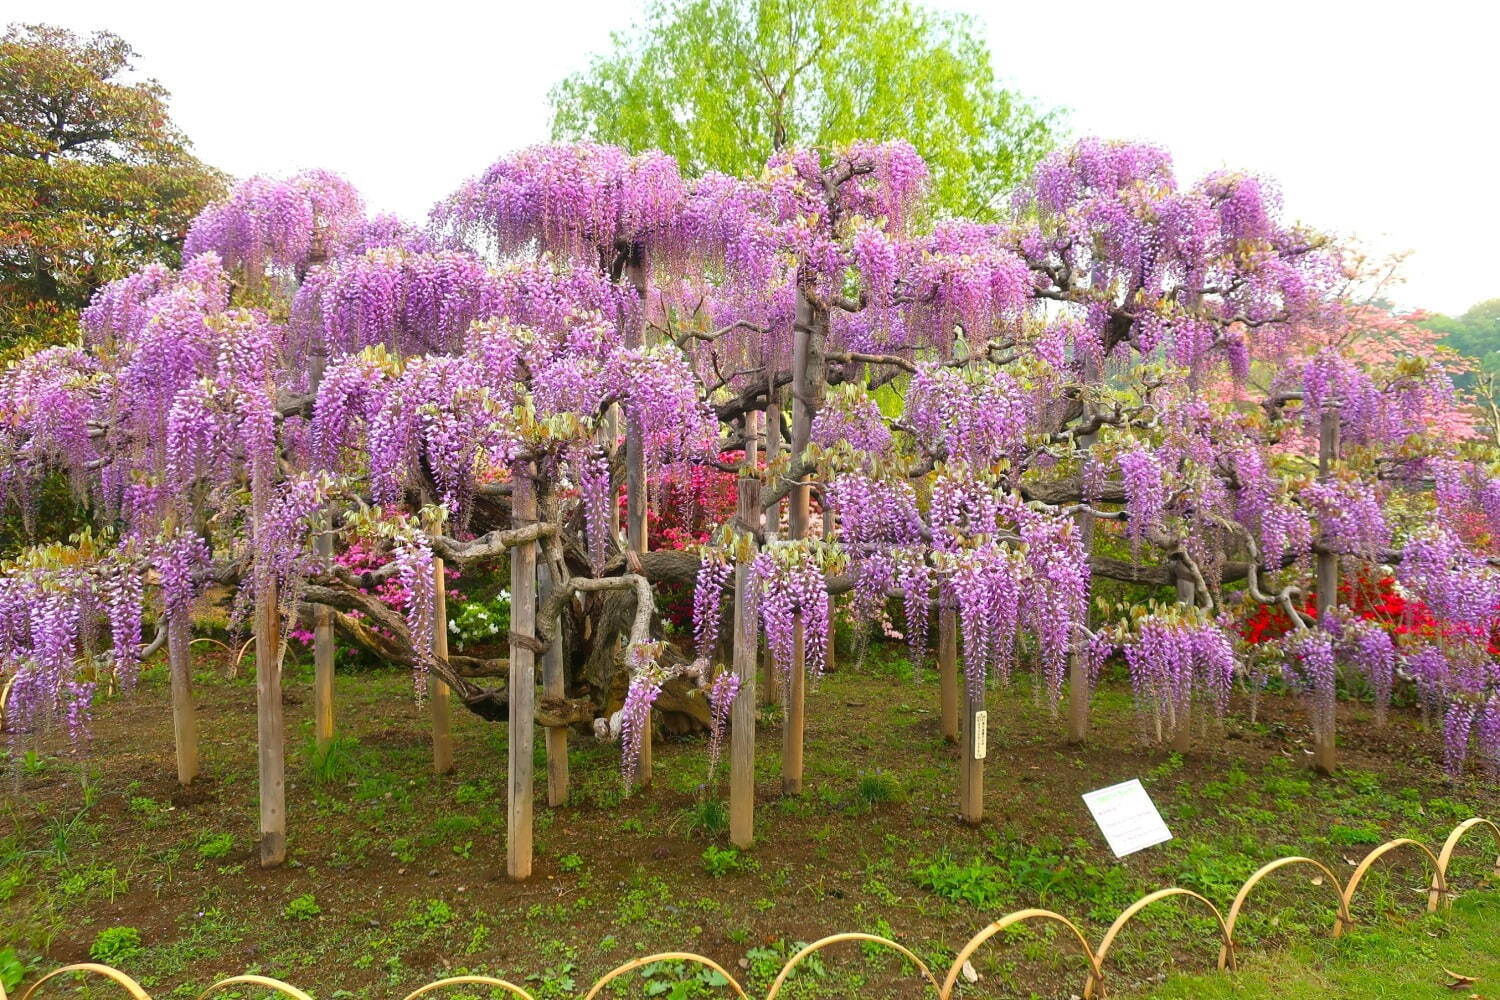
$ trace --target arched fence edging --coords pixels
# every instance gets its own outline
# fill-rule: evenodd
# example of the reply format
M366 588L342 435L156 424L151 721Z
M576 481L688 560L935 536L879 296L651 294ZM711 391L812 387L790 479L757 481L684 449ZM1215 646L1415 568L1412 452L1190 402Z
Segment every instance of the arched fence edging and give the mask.
M1233 970L1235 963L1234 931L1252 890L1273 872L1295 865L1312 866L1324 877L1338 900L1332 937L1338 937L1354 924L1351 907L1358 888L1375 863L1391 852L1407 847L1425 859L1432 871L1427 910L1431 912L1454 899L1448 875L1455 853L1467 834L1479 828L1489 831L1497 849L1495 876L1500 880L1500 824L1478 816L1455 826L1437 853L1413 838L1395 838L1374 848L1359 861L1346 884L1341 884L1329 866L1309 857L1291 856L1273 860L1252 873L1242 885L1226 913L1201 894L1181 887L1162 888L1142 897L1126 908L1106 930L1096 950L1078 926L1064 915L1037 907L1014 911L980 929L960 949L940 986L925 962L912 950L889 938L861 932L833 934L803 947L784 963L763 1000L774 1000L798 965L823 948L843 942L869 943L893 950L913 965L941 1000L953 999L966 962L991 938L1011 928L1035 920L1064 926L1073 936L1089 970L1083 996L1103 996L1107 982L1103 967L1119 934L1134 917L1157 902L1173 898L1193 899L1212 911L1220 944L1218 970ZM711 958L691 952L663 952L625 962L594 982L583 1000L595 1000L609 983L630 972L656 962L671 961L694 963L718 973L739 1000L752 998L728 970ZM70 973L102 976L120 987L131 1000L154 1000L137 981L122 971L97 962L67 964L44 975L18 995L18 1000L35 1000L44 984ZM413 1000L451 985L477 985L500 989L521 1000L534 1000L524 988L495 977L473 974L441 978L410 992L403 1000ZM251 985L271 989L293 1000L311 1000L308 994L293 985L265 976L246 974L217 981L198 997L204 1000L226 985ZM0 1000L8 1000L5 988L0 983Z

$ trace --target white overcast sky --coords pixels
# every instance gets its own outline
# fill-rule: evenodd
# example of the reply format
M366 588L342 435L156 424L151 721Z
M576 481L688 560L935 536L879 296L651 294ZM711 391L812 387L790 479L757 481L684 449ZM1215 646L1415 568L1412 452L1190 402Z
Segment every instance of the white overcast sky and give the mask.
M1221 165L1256 170L1278 181L1291 215L1326 230L1356 235L1381 250L1413 250L1399 302L1454 313L1481 299L1499 296L1500 136L1495 117L1500 90L1500 4L1494 0L1183 2L1080 0L1054 5L941 0L933 6L969 11L983 20L999 74L1010 86L1042 103L1067 108L1072 133L1150 140L1168 147L1188 179ZM535 2L358 4L266 0L236 5L135 0L5 0L3 20L44 21L84 30L106 28L126 37L140 52L139 67L172 90L174 116L195 142L200 157L239 176L317 166L337 170L357 183L373 207L420 219L433 202L506 151L546 138L549 86L607 46L609 31L634 25L645 3L554 0Z

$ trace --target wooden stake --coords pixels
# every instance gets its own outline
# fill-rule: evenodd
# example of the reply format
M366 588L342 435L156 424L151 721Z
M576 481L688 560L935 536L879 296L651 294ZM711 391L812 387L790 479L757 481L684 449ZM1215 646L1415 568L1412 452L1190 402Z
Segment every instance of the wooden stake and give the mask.
M781 393L775 384L776 369L768 364L767 407L763 414L765 426L765 452L767 465L774 463L783 450L783 429ZM760 687L762 705L769 706L779 705L781 696L779 677L770 648L767 644L762 650L763 683ZM779 536L783 501L778 501L765 512L765 536L769 540Z
M1190 752L1192 744L1192 704L1189 700L1174 708L1173 728L1170 734L1169 748L1178 753ZM1196 587L1193 581L1179 576L1175 582L1178 603L1190 606L1196 605Z
M170 613L166 622L174 737L178 781L181 786L189 786L199 774L199 754L196 709L192 693L189 610L182 609Z
M261 867L280 866L286 858L286 832L284 766L285 737L282 699L280 621L276 583L273 578L260 587L256 606L257 624L255 638L255 651L257 678L258 763L259 767L260 833L259 853Z
M559 807L566 804L569 794L568 729L554 726L546 729L545 737L548 781L548 807ZM566 698L565 666L562 629L558 629L555 637L543 655L543 695L548 698ZM554 587L550 570L543 565L538 572L538 604L545 604Z
M314 657L313 713L316 746L325 750L331 743L335 733L334 700L335 651L333 617L333 610L323 605L313 605L314 630L313 652ZM325 563L332 564L334 538L329 529L327 512L317 514L319 530L315 540L316 550ZM314 347L310 355L309 375L310 391L316 398L326 367L326 347Z
M938 644L937 659L939 678L941 709L940 724L943 738L950 743L957 742L959 735L958 695L960 682L957 664L957 632L956 609L941 604L938 613Z
M1080 643L1076 642L1069 660L1069 708L1067 741L1074 745L1085 743L1088 737L1091 693L1087 656ZM1083 551L1087 557L1092 553L1095 519L1089 511L1078 511L1075 515ZM1093 435L1087 435L1083 445L1086 449L1092 442Z
M512 597L509 692L507 852L507 873L512 880L522 880L530 876L533 862L533 758L535 715L535 675L534 652L523 640L534 638L535 625L536 543L530 542L511 549L511 593ZM518 469L513 477L512 518L514 527L521 527L536 521L537 511L534 483L529 472Z
M983 688L975 695L966 679L963 686L965 708L963 713L962 756L960 775L960 814L963 822L976 826L983 820L984 760L987 755L988 730Z
M733 669L740 682L740 689L731 708L729 817L731 842L738 848L747 849L753 845L754 829L756 697L755 692L757 661L758 628L754 617L748 613L750 559L742 558L736 562L734 585ZM755 474L757 439L755 414L746 414L746 447L742 474L737 483L737 517L742 523L754 525L759 513L759 485Z
M829 609L829 624L827 636L825 659L825 671L832 672L836 669L837 663L836 659L837 633L834 614L834 600L830 596ZM823 540L831 540L835 529L834 520L832 512L825 504L822 515Z
M1317 580L1316 605L1319 621L1315 627L1323 627L1328 612L1337 602L1339 569L1337 555L1327 552L1319 552L1316 558ZM1339 451L1339 410L1329 405L1320 414L1319 465L1318 479L1323 483L1331 479ZM1330 775L1336 770L1337 762L1335 715L1331 715L1322 725L1314 718L1314 769L1321 774Z
M433 768L435 774L444 775L452 773L455 767L453 738L451 730L451 688L433 672L428 674L428 692L432 730ZM446 663L448 656L448 621L446 611L446 581L444 559L434 557L434 610L433 655Z
M789 455L794 465L801 459L810 441L811 427L826 390L826 364L824 350L829 320L827 307L815 302L799 288L796 305L792 375L793 414ZM800 617L794 628L792 664L785 697L786 711L783 733L783 793L800 794L803 788L803 756L805 720L805 630ZM793 488L789 498L789 535L796 539L809 537L811 501L809 484L803 482Z
M628 549L638 554L648 551L648 484L646 480L643 430L640 422L626 414L626 479L627 497L626 528ZM644 311L647 295L647 269L644 243L637 242L627 247L622 276L635 293L639 301L638 309L631 319L621 316L625 345L632 348L641 346L644 340ZM640 788L651 785L653 766L653 714L649 711L632 781Z

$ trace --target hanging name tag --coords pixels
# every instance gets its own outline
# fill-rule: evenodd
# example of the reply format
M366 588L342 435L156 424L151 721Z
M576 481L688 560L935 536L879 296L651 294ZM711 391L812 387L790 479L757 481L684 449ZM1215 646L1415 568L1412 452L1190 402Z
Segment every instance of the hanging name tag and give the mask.
M1134 780L1086 793L1082 797L1115 855L1122 857L1172 839L1171 833L1139 780Z
M987 755L987 711L982 710L974 713L973 720L974 743L973 752L974 759L979 760L985 759Z

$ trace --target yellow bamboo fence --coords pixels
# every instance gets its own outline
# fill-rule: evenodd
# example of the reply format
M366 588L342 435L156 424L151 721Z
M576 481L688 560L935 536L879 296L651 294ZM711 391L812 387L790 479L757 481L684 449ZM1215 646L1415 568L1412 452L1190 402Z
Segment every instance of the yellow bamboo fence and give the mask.
M941 983L917 954L894 940L867 933L836 933L805 946L785 963L763 999L775 1000L796 968L816 952L839 943L854 942L885 947L902 956L916 970L915 983L927 987L941 1000L950 1000L959 991L964 966L989 939L1019 924L1038 923L1062 926L1066 943L1077 951L1088 969L1082 993L1086 997L1103 996L1107 983L1106 962L1119 935L1131 920L1157 903L1172 899L1183 899L1213 914L1214 934L1219 942L1218 970L1234 970L1236 961L1235 928L1253 890L1272 874L1289 867L1315 869L1333 908L1332 937L1340 936L1353 926L1352 904L1360 885L1374 866L1390 854L1400 852L1419 857L1432 872L1426 908L1431 913L1453 902L1447 874L1457 848L1472 832L1488 833L1496 849L1494 876L1500 880L1500 827L1488 819L1475 817L1455 826L1437 853L1414 839L1397 838L1372 849L1355 867L1347 882L1341 883L1329 866L1308 857L1286 857L1270 862L1249 876L1225 911L1200 894L1175 886L1150 893L1124 909L1095 947L1076 923L1056 912L1034 907L1009 913L978 931L958 952ZM652 963L670 961L697 964L722 975L731 994L739 1000L751 1000L751 996L729 971L709 957L690 952L665 952L630 960L598 979L583 996L583 1000L595 1000L612 981ZM57 968L30 985L17 1000L33 1000L50 981L75 974L103 977L133 1000L153 1000L135 979L117 969L97 963L76 963ZM405 1000L412 1000L456 986L479 986L497 990L522 1000L536 1000L525 988L502 979L476 974L438 979L406 995ZM259 975L237 975L215 983L199 995L202 1000L230 986L258 986L294 1000L313 1000L306 992L281 980ZM0 1000L8 999L0 985Z

